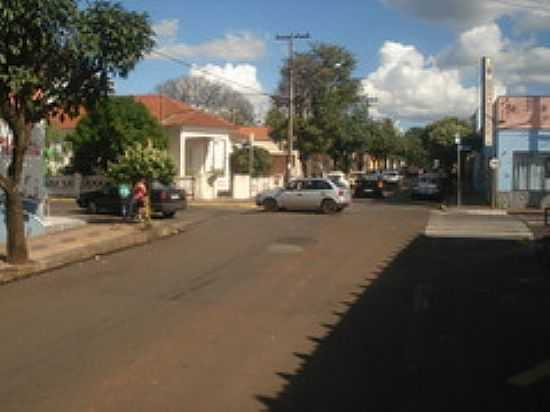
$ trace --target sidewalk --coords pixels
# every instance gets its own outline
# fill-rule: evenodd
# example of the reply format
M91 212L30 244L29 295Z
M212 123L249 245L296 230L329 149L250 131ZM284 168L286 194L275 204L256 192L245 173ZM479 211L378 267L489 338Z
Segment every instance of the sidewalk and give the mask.
M213 217L212 213L188 213L177 219L153 219L150 228L140 223L135 224L108 220L102 223L83 223L68 229L62 225L76 220L59 217L53 219L63 227L53 225L49 231L44 235L29 239L28 244L31 262L25 265L15 266L0 261L0 285L9 282L44 272L49 270L142 244L158 239L174 235L185 230L189 225L199 223ZM0 253L5 254L5 244L0 244Z
M530 240L534 239L533 233L525 223L515 217L507 215L505 211L498 211L478 209L469 209L455 208L444 211L432 211L427 225L425 231L426 236L438 238L457 238L480 239L519 240Z

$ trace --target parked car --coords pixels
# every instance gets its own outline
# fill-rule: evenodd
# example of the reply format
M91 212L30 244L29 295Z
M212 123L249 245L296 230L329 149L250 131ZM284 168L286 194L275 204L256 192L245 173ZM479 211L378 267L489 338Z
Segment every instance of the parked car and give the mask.
M331 214L341 211L351 203L351 192L341 183L338 184L326 178L306 178L293 180L284 188L280 188L270 191L261 193L256 196L256 205L263 206L266 211L276 211L280 209L293 210L319 210L327 214Z
M390 170L382 172L382 179L387 183L395 184L399 184L402 179L402 177L399 173L398 171Z
M384 181L380 178L375 180L366 178L362 178L364 179L359 180L355 187L354 193L354 197L359 198L373 197L380 198L384 198Z
M373 181L377 181L381 179L382 178L382 174L381 173L377 171L372 171L374 172L368 172L370 173L366 174L364 178L367 180Z
M419 176L412 190L412 199L426 199L443 200L443 194L442 179L436 174L426 174Z
M85 208L87 212L92 214L101 212L105 212L117 214L122 214L122 200L119 195L118 189L116 185L109 183L99 190L91 192L83 193L77 198L77 203L81 208ZM150 191L151 203L151 209L153 213L159 213L166 217L173 217L178 210L183 210L187 208L187 201L185 191L172 186L165 185L159 182L154 182Z
M350 184L350 188L354 188L359 181L366 176L366 172L360 171L353 171L348 174L348 175L347 179Z
M346 180L346 176L344 172L340 171L332 171L327 174L327 178L337 184L342 185L349 189L350 188L350 184L348 180Z

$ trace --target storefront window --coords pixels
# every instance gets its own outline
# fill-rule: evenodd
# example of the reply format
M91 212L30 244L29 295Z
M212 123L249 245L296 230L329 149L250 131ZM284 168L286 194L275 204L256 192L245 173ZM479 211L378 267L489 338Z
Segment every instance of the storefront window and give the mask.
M515 153L513 161L513 188L517 191L550 191L550 155L546 154L520 153Z

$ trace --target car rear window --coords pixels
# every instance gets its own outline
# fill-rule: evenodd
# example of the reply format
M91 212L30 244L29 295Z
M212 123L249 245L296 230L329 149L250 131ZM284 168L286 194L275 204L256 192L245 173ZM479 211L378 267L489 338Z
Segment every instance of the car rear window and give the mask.
M311 185L309 188L312 190L328 190L332 189L331 185L327 182L322 180L313 180L315 181L311 181Z

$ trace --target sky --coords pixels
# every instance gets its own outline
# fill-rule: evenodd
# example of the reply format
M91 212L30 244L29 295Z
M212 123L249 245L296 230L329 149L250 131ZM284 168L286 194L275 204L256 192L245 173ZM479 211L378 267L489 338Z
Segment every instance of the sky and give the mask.
M424 124L448 115L470 117L478 106L479 61L482 56L490 56L494 62L498 95L550 95L550 0L300 0L280 0L276 2L261 0L122 0L126 9L147 12L155 30L157 49L139 63L126 79L117 79L115 83L117 94L153 94L156 85L183 76L201 76L226 83L249 98L259 113L265 112L270 99L260 93L273 94L280 79L280 69L288 53L287 44L276 40L277 34L310 33L311 40L297 40L295 46L297 52L307 50L311 42L321 42L339 45L353 53L358 63L354 76L362 80L363 93L378 100L372 110L375 116L390 117L405 127Z

